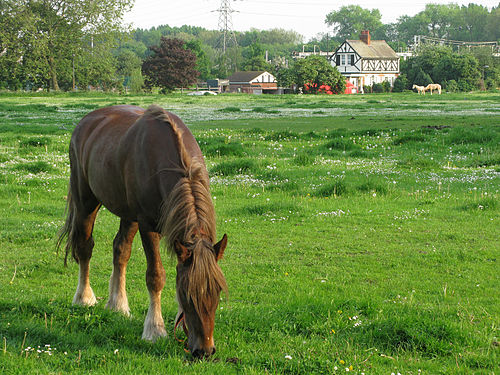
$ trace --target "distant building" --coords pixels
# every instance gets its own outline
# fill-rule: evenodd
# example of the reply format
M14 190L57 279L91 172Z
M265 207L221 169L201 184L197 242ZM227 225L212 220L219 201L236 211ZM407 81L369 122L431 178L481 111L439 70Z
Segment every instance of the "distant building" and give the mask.
M362 31L360 40L347 40L342 43L330 59L331 64L338 69L343 76L356 87L358 88L358 92L363 92L363 86L371 86L375 83L380 83L387 81L392 85L400 72L399 57L391 47L383 40L372 40L368 31Z
M207 88L209 91L213 91L218 93L222 93L228 91L229 84L229 80L225 79L208 79L206 83Z
M293 51L292 54L292 58L295 59L301 59L306 58L312 55L318 55L326 57L324 58L329 58L335 52L329 52L321 51L317 45L313 45L313 51L311 52L305 52L305 45L303 45L302 52ZM316 47L318 47L318 51L317 52Z
M229 78L229 92L237 92L257 94L268 93L276 93L278 90L276 78L270 73L266 71L242 71L233 73Z

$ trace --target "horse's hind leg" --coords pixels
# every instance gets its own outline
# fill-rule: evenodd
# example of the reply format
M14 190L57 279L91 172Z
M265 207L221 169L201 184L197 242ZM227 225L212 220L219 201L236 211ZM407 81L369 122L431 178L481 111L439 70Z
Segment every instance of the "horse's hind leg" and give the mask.
M150 297L150 303L147 315L145 320L142 338L149 341L154 341L160 337L167 336L161 311L161 293L165 283L165 272L161 260L159 250L160 235L152 230L146 225L140 225L140 230L142 242L147 260L146 282Z
M93 291L90 286L89 277L89 265L94 245L94 241L92 235L95 219L100 206L97 202L95 208L87 210L83 209L77 213L75 218L74 239L75 246L73 250L73 255L79 266L79 276L77 289L73 300L73 304L92 306L97 302ZM79 212L91 212L86 215L80 215Z
M130 312L125 286L126 284L126 269L128 261L130 257L133 239L138 230L138 226L137 222L131 222L122 219L120 223L120 228L113 242L113 270L109 284L109 299L106 306L107 308L121 312L128 316Z

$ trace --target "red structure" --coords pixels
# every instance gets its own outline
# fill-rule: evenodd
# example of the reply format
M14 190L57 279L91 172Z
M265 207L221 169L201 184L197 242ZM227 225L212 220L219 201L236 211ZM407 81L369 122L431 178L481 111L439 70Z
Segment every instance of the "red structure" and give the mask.
M357 93L357 89L355 85L348 80L346 80L346 87L344 93L345 94L353 94Z

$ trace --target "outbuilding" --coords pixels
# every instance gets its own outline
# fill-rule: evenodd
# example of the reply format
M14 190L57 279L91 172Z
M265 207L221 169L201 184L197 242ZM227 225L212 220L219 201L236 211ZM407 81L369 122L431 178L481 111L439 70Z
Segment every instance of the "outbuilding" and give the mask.
M266 71L240 71L235 73L229 77L229 92L236 92L257 94L268 93L276 93L278 90L277 81L273 74Z

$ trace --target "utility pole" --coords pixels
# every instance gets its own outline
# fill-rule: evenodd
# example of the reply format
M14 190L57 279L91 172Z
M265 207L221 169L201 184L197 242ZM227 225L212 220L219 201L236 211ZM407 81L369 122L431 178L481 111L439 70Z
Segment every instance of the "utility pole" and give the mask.
M75 79L75 55L73 52L72 57L72 89L74 92L76 88Z

